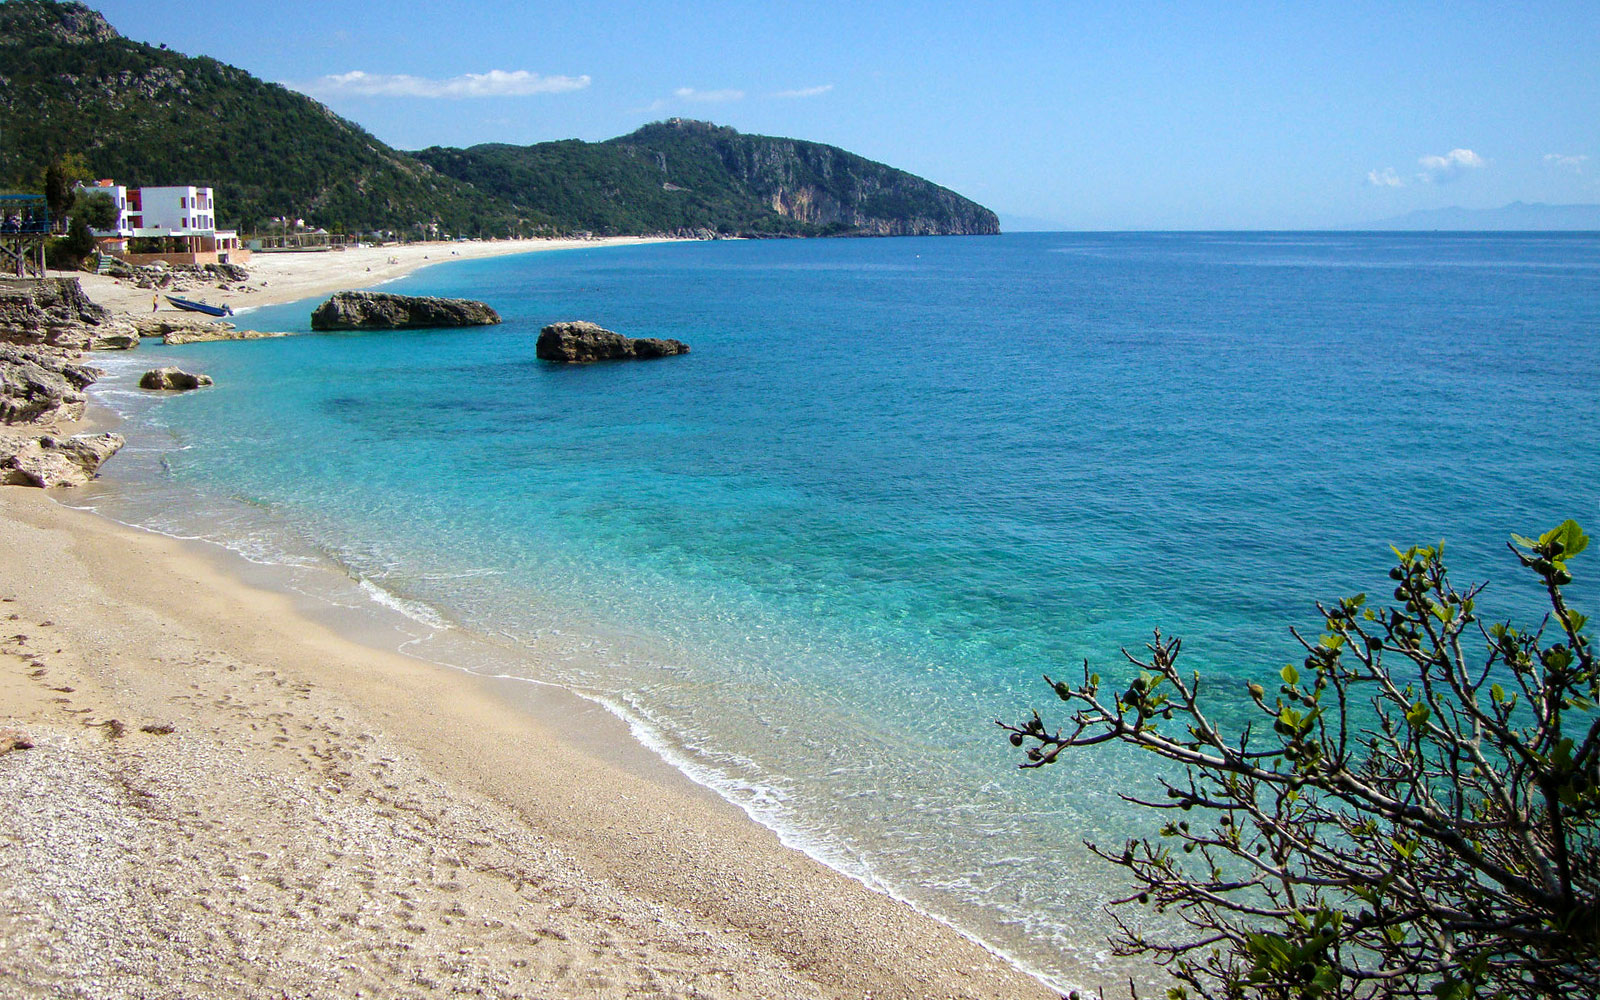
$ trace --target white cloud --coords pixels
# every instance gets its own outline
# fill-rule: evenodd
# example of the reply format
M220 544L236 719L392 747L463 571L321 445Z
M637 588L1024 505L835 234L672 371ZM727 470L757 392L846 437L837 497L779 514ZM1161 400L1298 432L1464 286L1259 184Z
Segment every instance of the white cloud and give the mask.
M1584 165L1590 158L1586 155L1568 155L1551 153L1544 156L1544 162L1548 165L1567 170L1580 174L1584 173Z
M687 101L703 103L714 103L741 100L745 95L742 90L730 89L703 91L688 87L680 87L674 91L674 97Z
M790 99L816 97L833 90L833 84L827 84L818 86L776 92L772 96L776 98Z
M544 76L524 70L508 71L495 69L483 74L471 73L449 78L437 79L401 74L373 74L358 70L324 77L295 88L316 97L397 97L461 99L465 98L514 97L575 91L590 85L590 76Z
M1399 187L1404 186L1404 181L1398 174L1393 167L1387 167L1382 170L1373 170L1368 172L1367 179L1370 185L1378 187Z
M1487 165L1487 161L1473 151L1462 148L1456 148L1443 155L1427 155L1418 159L1423 171L1418 177L1425 182L1441 182L1451 180L1467 170L1480 169Z

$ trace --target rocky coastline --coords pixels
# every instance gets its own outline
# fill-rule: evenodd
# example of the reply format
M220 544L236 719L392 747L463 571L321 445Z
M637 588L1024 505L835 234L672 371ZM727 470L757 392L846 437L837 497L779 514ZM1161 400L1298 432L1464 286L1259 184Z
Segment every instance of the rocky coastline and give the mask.
M103 372L82 362L82 352L93 349L126 349L137 345L139 334L131 322L117 319L107 310L88 299L76 278L39 280L0 280L0 484L46 487L83 485L93 478L101 465L124 445L122 436L112 433L71 433L69 426L83 418L87 389Z

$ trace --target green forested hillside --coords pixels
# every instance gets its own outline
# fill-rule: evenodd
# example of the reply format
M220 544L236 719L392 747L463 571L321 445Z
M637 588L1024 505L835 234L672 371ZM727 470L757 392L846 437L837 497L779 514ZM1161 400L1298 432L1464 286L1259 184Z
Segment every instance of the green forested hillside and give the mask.
M951 191L910 174L825 144L741 133L707 123L675 119L646 126L629 135L596 144L572 140L521 147L493 143L460 149L434 147L415 154L437 170L511 201L518 209L562 229L586 229L605 234L700 228L749 235L924 235L998 232L994 213Z
M449 231L504 231L510 217L506 205L389 147L311 99L207 57L194 58L122 38L97 13L80 4L11 0L0 4L0 183L18 184L36 177L53 156L80 152L94 174L132 185L191 183L215 187L221 223L249 228L273 215L297 215L323 225L399 228L436 220Z

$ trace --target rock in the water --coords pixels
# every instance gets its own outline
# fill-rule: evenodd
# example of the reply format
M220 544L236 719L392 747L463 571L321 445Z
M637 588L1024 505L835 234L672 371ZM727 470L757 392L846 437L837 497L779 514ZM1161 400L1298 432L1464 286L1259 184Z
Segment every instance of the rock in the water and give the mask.
M165 335L164 343L168 345L178 345L199 342L264 339L288 336L285 332L270 332L234 329L230 327L226 329L214 326L210 328L198 327L170 332Z
M499 324L501 319L497 312L484 303L471 300L418 296L406 296L380 292L349 291L337 293L311 313L311 325L314 330L429 328Z
M689 345L679 340L652 338L630 338L586 321L552 323L542 329L536 345L536 355L539 359L564 363L584 363L615 359L648 359L689 353Z
M60 350L44 347L26 348L0 342L0 424L46 423L58 420L77 420L83 416L85 401L84 389L95 381L101 373L98 369L74 363L74 355Z
M180 391L189 390L212 385L214 381L207 375L190 373L174 366L165 366L145 373L140 379L139 386L144 389Z
M100 466L123 446L125 439L114 433L87 434L61 438L50 435L32 436L0 431L0 483L46 488L57 486L76 486L85 484L94 478Z

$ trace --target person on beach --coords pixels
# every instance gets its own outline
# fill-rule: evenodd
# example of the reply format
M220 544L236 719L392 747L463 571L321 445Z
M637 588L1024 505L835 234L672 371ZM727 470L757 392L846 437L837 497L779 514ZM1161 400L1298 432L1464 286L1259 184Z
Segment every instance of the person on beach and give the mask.
M153 295L152 300L152 313L159 311L159 295Z

